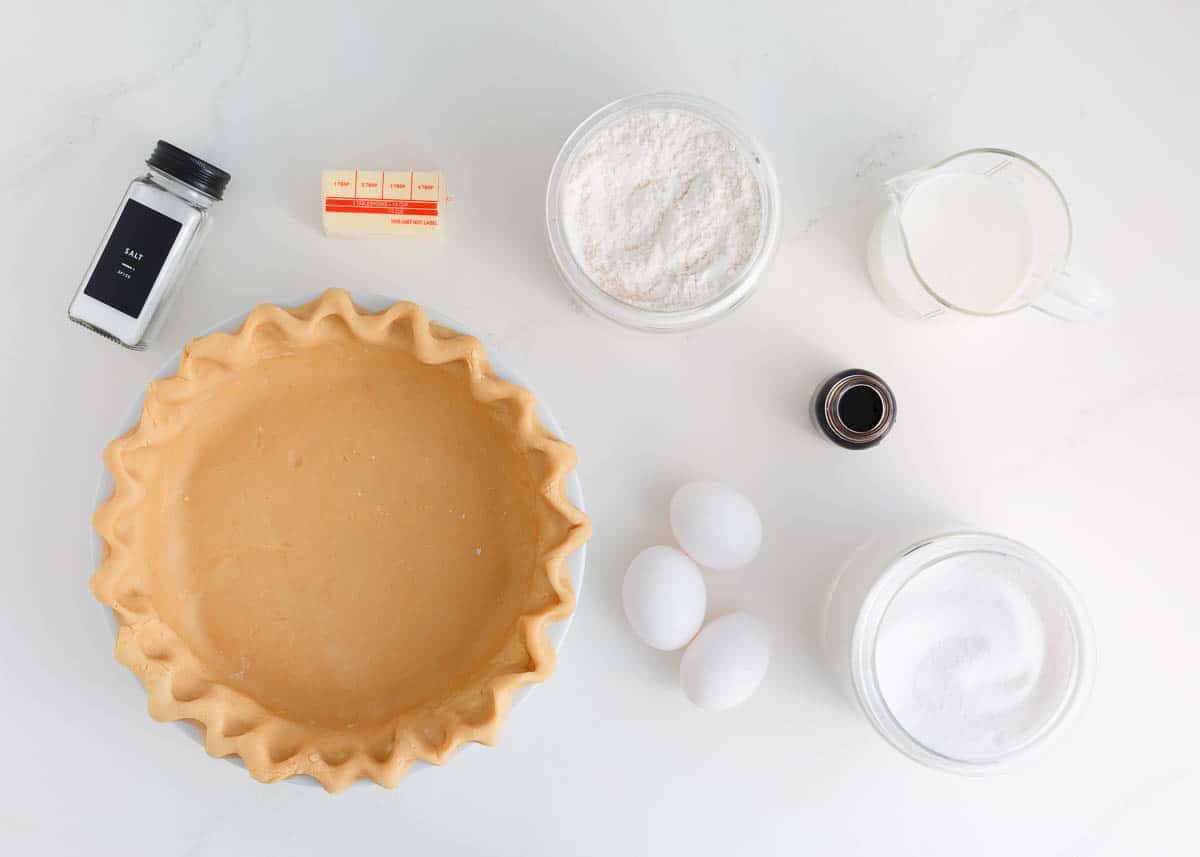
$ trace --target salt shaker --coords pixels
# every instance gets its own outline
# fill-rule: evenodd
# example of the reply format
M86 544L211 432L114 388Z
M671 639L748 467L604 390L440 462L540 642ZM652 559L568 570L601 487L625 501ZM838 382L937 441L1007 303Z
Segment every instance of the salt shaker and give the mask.
M167 305L193 261L210 224L210 207L222 198L231 174L161 139L146 162L149 172L132 181L68 309L70 319L97 333L128 348L143 350L164 316Z

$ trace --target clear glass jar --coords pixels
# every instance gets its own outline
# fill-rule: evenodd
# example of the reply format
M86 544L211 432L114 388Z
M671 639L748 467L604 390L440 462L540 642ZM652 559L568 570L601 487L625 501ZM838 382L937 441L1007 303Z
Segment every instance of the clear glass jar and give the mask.
M775 172L763 147L746 131L732 113L710 100L683 93L663 92L629 96L602 107L581 123L565 142L552 168L546 194L546 231L551 257L564 282L583 303L600 314L627 327L650 332L682 331L709 324L726 315L747 300L755 290L776 249L781 223L781 197ZM604 126L632 112L646 109L660 109L693 114L714 124L728 133L745 156L758 183L762 201L761 229L754 255L739 277L709 302L688 309L662 311L643 308L620 300L604 290L586 274L571 251L562 216L563 194L566 176L577 155Z
M932 767L962 774L986 774L1005 770L1039 749L1077 713L1089 689L1095 662L1091 629L1081 599L1065 577L1041 555L1021 543L999 535L973 530L945 520L916 517L887 526L851 555L835 578L826 606L823 635L827 658L844 692L855 703L878 734L910 758ZM1045 602L1059 632L1046 638L1048 650L1052 647L1064 669L1030 727L1022 730L1020 739L987 755L949 752L937 742L913 733L890 703L880 674L881 632L891 607L921 575L963 558L980 557L991 563L1004 563L1014 571L1014 580L1037 589L1037 597Z
M156 333L179 286L194 260L211 223L210 207L221 198L230 174L160 139L148 162L148 173L132 180L70 305L68 315L71 320L127 348L142 350Z

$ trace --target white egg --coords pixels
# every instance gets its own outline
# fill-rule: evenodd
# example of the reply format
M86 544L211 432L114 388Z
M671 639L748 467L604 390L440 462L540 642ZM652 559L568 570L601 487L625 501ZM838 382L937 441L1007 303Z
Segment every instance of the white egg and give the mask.
M634 558L625 575L622 591L624 609L629 622L638 637L654 648L668 651L680 648L695 636L703 621L707 602L707 592L699 567L681 551L669 546L656 546L645 549Z
M684 693L698 707L710 710L723 710L738 705L750 697L758 687L766 674L770 658L768 634L763 623L753 615L740 611L717 618L702 629L685 651L680 665L680 680Z
M762 543L762 522L754 506L746 496L718 482L699 481L686 484L676 491L670 502L670 521L675 538L686 553L702 566L717 570L733 569L746 565L757 556Z

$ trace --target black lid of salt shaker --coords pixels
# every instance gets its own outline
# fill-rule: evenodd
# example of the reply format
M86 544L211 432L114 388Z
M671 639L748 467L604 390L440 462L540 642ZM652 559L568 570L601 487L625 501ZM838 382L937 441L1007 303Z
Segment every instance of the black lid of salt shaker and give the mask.
M891 389L878 375L862 369L850 369L835 374L821 385L814 398L812 407L814 420L823 433L833 442L847 449L865 449L877 445L894 425L896 414L896 401Z
M186 184L198 191L218 200L222 199L223 193L231 177L229 173L165 141L160 139L146 163L150 166L161 171Z

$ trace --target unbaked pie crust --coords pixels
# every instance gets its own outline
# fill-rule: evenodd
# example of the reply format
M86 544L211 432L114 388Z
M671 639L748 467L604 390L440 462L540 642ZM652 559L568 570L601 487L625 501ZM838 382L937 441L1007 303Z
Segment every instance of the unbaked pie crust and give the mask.
M116 488L94 515L104 554L91 586L119 621L116 656L143 681L153 718L197 722L210 755L240 755L253 777L266 782L307 773L334 792L363 777L393 787L415 759L440 764L467 741L493 744L517 688L548 678L556 661L545 630L575 606L565 560L590 534L590 523L563 493L575 451L540 425L530 392L493 375L479 341L428 321L417 305L400 302L377 314L358 309L344 291L332 290L306 306L288 309L267 305L254 308L236 334L213 333L186 346L176 375L150 384L140 422L104 451Z

